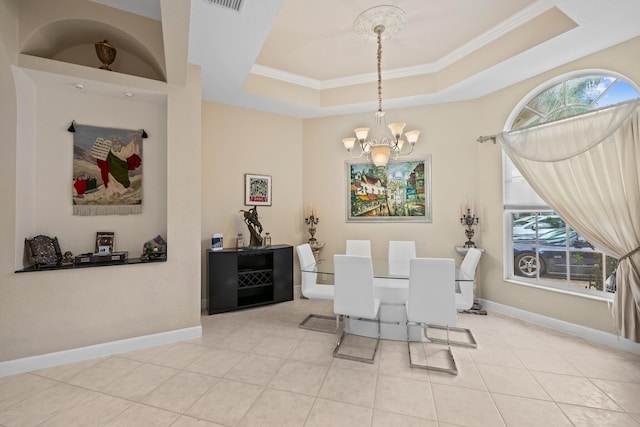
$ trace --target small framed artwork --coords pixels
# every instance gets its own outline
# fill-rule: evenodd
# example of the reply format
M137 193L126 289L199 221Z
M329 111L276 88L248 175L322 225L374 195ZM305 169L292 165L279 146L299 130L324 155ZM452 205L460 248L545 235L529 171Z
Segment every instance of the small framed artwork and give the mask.
M384 167L378 168L372 163L352 163L346 162L346 222L431 222L431 159L428 155L425 159L402 161L391 161Z
M101 255L113 254L115 250L115 232L96 232L96 242L95 253Z
M271 176L265 175L245 174L245 206L271 206L272 202L272 189Z
M212 235L211 248L214 251L222 251L223 249L223 234L221 233L216 233Z

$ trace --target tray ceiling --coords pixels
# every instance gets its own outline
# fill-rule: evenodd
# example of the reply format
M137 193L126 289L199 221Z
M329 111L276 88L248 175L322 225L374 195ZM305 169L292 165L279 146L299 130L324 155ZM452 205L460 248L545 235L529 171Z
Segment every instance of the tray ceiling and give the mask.
M454 101L480 97L587 55L638 36L640 29L636 19L640 14L640 2L625 0L472 0L399 0L390 2L406 11L407 21L405 28L391 39L384 41L382 59L384 104L386 109ZM382 3L368 0L244 0L239 12L220 7L206 0L191 0L191 21L189 31L189 62L202 65L203 100L301 117L310 117L373 110L376 98L376 43L365 43L351 33L353 21L362 11ZM143 0L149 9L147 16L158 12L160 0ZM120 0L98 0L102 3L126 9Z

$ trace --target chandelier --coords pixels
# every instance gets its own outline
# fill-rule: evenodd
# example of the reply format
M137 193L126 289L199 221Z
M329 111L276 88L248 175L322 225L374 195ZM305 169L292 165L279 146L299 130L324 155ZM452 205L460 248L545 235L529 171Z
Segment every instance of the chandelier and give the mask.
M352 158L366 157L378 167L384 167L390 159L394 160L403 155L407 155L411 153L420 134L420 130L414 130L403 133L406 123L397 122L386 125L385 113L382 109L382 84L381 73L382 39L387 39L394 35L404 27L406 20L406 16L403 10L397 7L384 5L371 8L360 14L353 23L353 31L359 37L365 40L377 40L377 67L378 109L375 115L374 129L363 127L354 129L355 137L349 137L342 140L345 147ZM360 148L358 155L353 154L353 150L356 140ZM408 150L402 151L406 145L410 146Z

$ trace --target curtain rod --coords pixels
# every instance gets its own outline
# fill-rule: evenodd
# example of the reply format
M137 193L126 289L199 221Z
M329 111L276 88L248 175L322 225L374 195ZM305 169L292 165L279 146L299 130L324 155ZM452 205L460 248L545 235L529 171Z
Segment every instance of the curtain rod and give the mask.
M629 104L636 104L640 105L640 98L633 98L633 99L606 106L595 110L591 110L568 117L554 121L545 122L532 125L509 131L509 133L514 132L519 132L539 127L545 126L556 125L563 122L574 120L578 118L592 114L598 114L603 111ZM493 135L481 136L477 137L477 142L482 143L486 142L490 140L495 144L496 142L497 134Z
M76 132L75 127L75 120L73 120L67 130L69 132L74 133ZM147 132L143 129L138 129L142 132L141 136L143 139L147 139L148 137L148 136Z
M496 139L497 135L490 135L486 136L480 136L477 138L477 142L482 143L486 142L490 140L494 143L492 144L496 144Z

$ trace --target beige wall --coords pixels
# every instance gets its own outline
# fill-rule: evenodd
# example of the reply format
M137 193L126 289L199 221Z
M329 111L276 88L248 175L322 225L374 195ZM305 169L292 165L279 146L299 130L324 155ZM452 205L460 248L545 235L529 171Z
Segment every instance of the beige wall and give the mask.
M468 197L475 198L477 191L477 174L478 164L474 161L478 148L474 142L479 122L473 105L469 103L454 103L387 112L387 122L404 121L408 123L407 128L417 128L423 130L410 158L423 159L430 154L432 167L432 211L433 221L429 223L345 223L346 160L348 156L341 141L342 137L353 135L353 128L373 125L373 114L350 115L306 120L304 130L304 205L315 204L320 219L316 237L326 243L321 256L328 257L336 253L344 253L346 239L371 239L373 257L386 257L388 240L416 240L418 256L440 256L457 257L454 246L463 244L465 240L463 229L459 222L459 205ZM482 243L483 234L478 234L478 241Z
M4 202L0 204L0 270L0 351L5 351L9 344L6 339L7 333L5 329L11 327L14 321L8 316L4 307L6 302L10 300L14 291L10 285L13 280L15 229L16 168L14 160L16 156L16 96L13 76L11 67L17 60L17 49L18 7L11 1L0 1L0 128L2 132L0 138L0 149L3 153L4 165L0 169L0 194Z
M321 219L316 236L326 243L322 256L327 257L343 252L346 239L372 239L373 256L386 257L388 240L416 240L418 256L457 257L454 247L466 241L459 219L459 204L467 197L478 200L480 221L474 240L486 250L478 271L479 294L482 298L512 307L607 332L614 332L606 301L504 282L503 274L502 152L499 145L476 143L477 136L501 132L509 115L518 102L539 85L557 76L574 70L591 69L607 69L621 74L640 84L640 61L634 53L640 48L639 38L577 61L481 99L401 110L387 111L388 122L403 120L409 127L423 130L412 157L432 156L433 223L382 223L366 224L345 222L345 161L348 157L340 139L351 135L352 129L359 126L371 126L374 115L352 115L304 120L303 204L314 203Z
M423 131L412 158L432 157L433 221L431 223L345 223L345 161L348 159L340 140L358 126L372 124L373 113L303 120L202 102L199 68L188 66L185 85L149 85L140 79L123 79L115 73L108 81L153 88L167 99L151 112L130 111L133 127L140 119L153 122L147 130L153 139L165 134L166 153L157 155L160 163L166 157L166 174L144 191L167 201L161 202L159 217L166 216L169 262L136 266L15 274L16 249L24 239L24 230L39 228L34 214L22 210L29 205L16 193L18 175L12 161L6 161L0 170L0 362L51 352L199 325L200 299L207 298L204 290L205 264L202 263L212 232L224 232L226 247L233 246L233 237L248 228L239 220L238 210L244 208L244 173L270 174L273 179L273 206L258 208L265 230L273 234L274 243L299 244L309 237L303 222L303 206L314 204L320 219L316 236L327 244L321 257L344 252L344 240L351 238L372 239L374 257L386 256L388 239L410 239L417 242L418 255L457 257L454 247L465 241L458 217L458 204L468 197L480 201L480 218L476 241L487 250L479 268L479 290L482 298L592 328L611 332L611 324L605 302L507 283L502 278L502 209L501 151L499 146L474 142L482 134L500 132L513 106L533 88L563 72L585 68L604 68L619 72L640 83L637 53L640 40L633 40L475 101L435 105L388 112L389 121L403 120ZM0 128L3 159L16 159L17 146L33 144L36 148L47 140L42 134L53 133L61 141L69 136L59 130L64 113L47 111L52 102L42 96L59 96L60 110L68 107L77 96L65 95L59 89L41 89L35 84L22 105L32 105L38 112L36 131L18 133L16 124L21 120L11 66L17 64L18 1L0 0ZM57 230L38 230L75 240L75 219L58 211L61 224ZM101 123L104 114L93 99L82 113L86 123ZM21 171L34 169L36 158L51 147L40 147L21 157ZM52 66L56 70L70 70L84 78L93 74L80 68ZM51 150L52 161L67 161L67 154ZM139 225L133 217L121 233L133 232ZM32 206L41 201L34 178ZM34 218L30 224L20 225L15 216ZM95 217L95 230L110 225ZM173 25L176 31L189 25ZM82 234L93 224L84 224Z
M92 91L94 85L88 83L82 92L66 82L62 84L47 74L30 73L19 80L18 95L21 106L31 93L35 93L33 109L19 108L19 135L20 143L17 161L19 165L17 211L22 213L16 220L16 228L23 231L25 238L41 234L57 236L63 252L68 250L75 254L91 252L95 244L96 230L115 232L115 248L119 251L127 250L132 258L141 255L141 244L159 234L166 237L167 211L166 185L167 173L166 97L161 97L155 102L126 98L119 92L107 95ZM73 134L66 131L72 120L82 124L130 129L145 129L150 137L142 141L143 173L143 209L141 214L133 216L115 215L84 217L70 215L72 207L71 181L69 174L73 169ZM18 240L16 251L18 255L22 252L24 244ZM18 256L16 268L22 268L22 258ZM17 69L15 74L25 74L23 69Z
M93 43L106 39L117 49L118 53L111 68L117 71L149 78L166 80L165 51L162 22L86 0L20 0L19 52L26 54L83 64L98 67L101 63L96 59ZM178 13L166 16L184 24L183 32L188 26L188 21ZM179 7L189 9L189 0L173 0ZM169 38L176 37L174 32ZM90 55L83 58L85 52ZM94 62L89 62L90 57ZM78 47L67 50L74 46Z
M200 326L201 190L201 100L200 69L194 66L188 67L184 85L168 85L123 75L107 74L80 66L50 64L51 71L65 70L67 75L51 74L27 91L26 108L18 106L12 65L16 65L18 15L11 1L1 0L0 5L0 117L4 165L0 170L0 235L0 319L0 362L141 336ZM87 124L102 124L111 119L135 128L144 126L151 137L144 144L157 144L149 148L149 167L152 178L144 182L144 193L150 204L143 207L143 214L124 217L72 217L65 190L54 189L46 180L59 181L59 188L69 188L63 173L47 166L48 179L39 168L44 164L58 164L68 170L70 135L63 130L72 118ZM116 227L122 239L119 249L128 250L134 256L140 251L143 243L157 233L165 233L169 247L169 260L164 263L14 274L16 247L22 245L25 229L58 236L63 241L72 242L77 251L85 249L85 233ZM103 84L102 75L108 78L103 100L95 94L82 101L55 84L65 85L79 76L86 82L93 76L97 85ZM126 87L134 91L141 86L146 90L155 88L155 102L137 102L125 106L113 98ZM21 170L34 174L29 195L16 195L18 175L11 159L19 160ZM43 215L24 211L25 202L47 213L47 203L55 205L55 222L46 221ZM17 135L16 124L26 120L35 130ZM18 159L16 153L18 146L35 147ZM34 218L31 223L20 225L16 218ZM28 77L22 75L19 79L28 86ZM50 63L39 61L45 71ZM189 22L179 26L185 32Z
M203 299L207 298L206 283L206 249L210 248L211 234L224 233L224 247L234 247L236 234L243 233L245 242L249 242L249 231L242 218L241 209L249 209L244 203L244 173L267 175L272 176L272 206L258 206L259 218L265 232L271 232L273 244L299 244L304 238L302 211L303 127L302 120L268 113L204 102L202 109L202 195L202 267Z
M482 261L482 297L492 301L557 319L608 332L614 332L612 319L606 302L598 300L508 283L502 281L502 213L500 208L502 199L501 182L501 151L499 146L490 143L481 145L478 153L480 197L487 209L483 233L485 237L483 244L487 249L486 257ZM620 73L633 82L640 85L640 58L634 54L640 47L640 37L550 71L474 102L478 105L478 111L482 112L483 124L477 131L479 135L496 133L502 130L511 111L519 101L540 85L560 75L574 71L590 69L602 69Z

